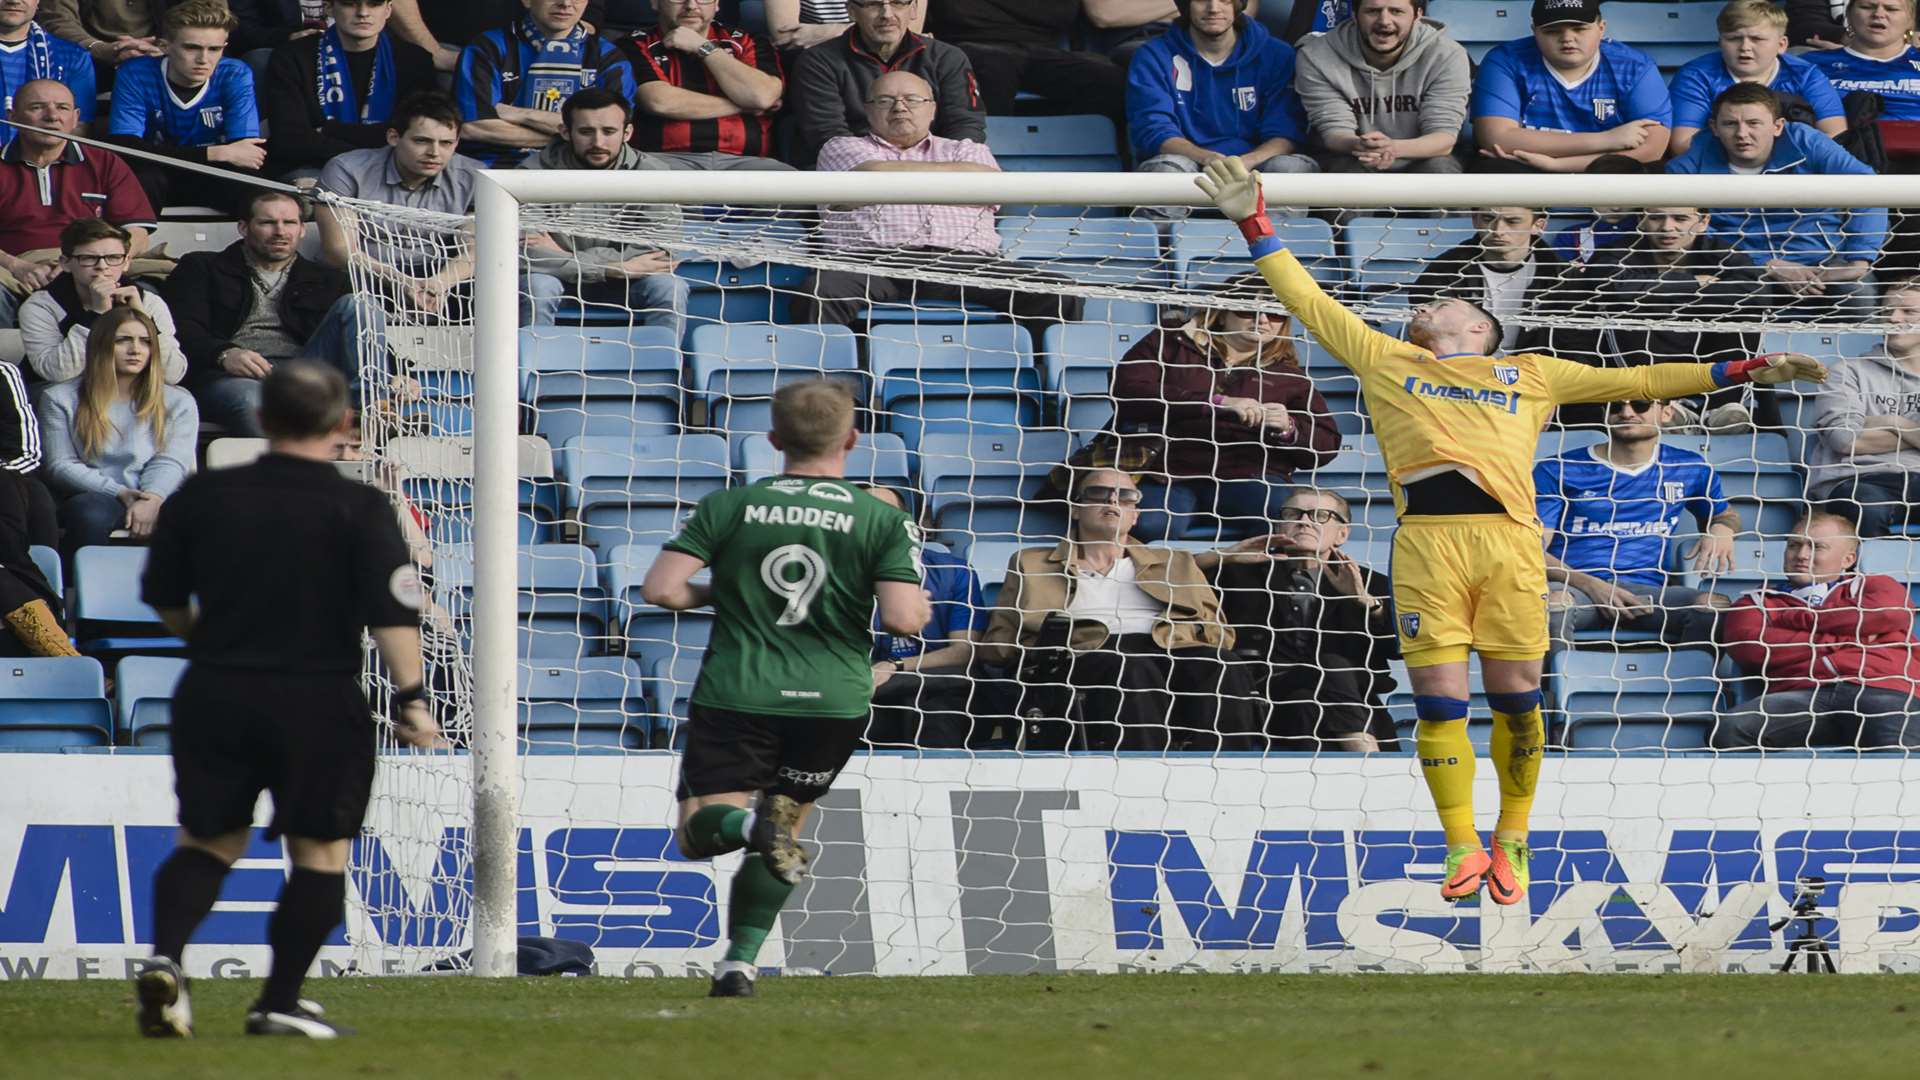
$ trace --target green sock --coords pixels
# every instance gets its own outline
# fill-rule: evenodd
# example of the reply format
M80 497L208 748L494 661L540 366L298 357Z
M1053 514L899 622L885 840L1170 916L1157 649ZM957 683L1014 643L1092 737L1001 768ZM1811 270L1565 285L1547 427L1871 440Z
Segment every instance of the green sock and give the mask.
M724 960L753 963L794 887L780 881L769 872L758 854L748 854L734 877L730 895L729 944Z
M710 858L743 848L747 843L746 833L749 814L747 810L736 807L716 804L701 808L689 820L685 830L689 842L696 850L683 852L691 858Z

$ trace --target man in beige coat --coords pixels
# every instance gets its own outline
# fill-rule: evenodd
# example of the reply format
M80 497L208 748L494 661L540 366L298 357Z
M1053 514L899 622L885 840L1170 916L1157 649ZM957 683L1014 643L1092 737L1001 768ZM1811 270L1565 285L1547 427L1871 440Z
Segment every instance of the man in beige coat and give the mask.
M1255 750L1265 745L1246 665L1232 662L1233 631L1221 619L1219 598L1190 553L1139 544L1129 533L1138 516L1139 490L1130 474L1112 470L1092 470L1075 483L1069 539L1052 548L1026 548L1011 558L1006 580L978 651L988 663L1023 669L1031 677L1028 650L1047 646L1068 648L1070 658L1049 683L1071 685L1079 701L1084 744L1089 749L1160 750ZM1056 723L1029 730L1028 748L1057 750L1072 734ZM1028 686L1028 704L1046 682Z

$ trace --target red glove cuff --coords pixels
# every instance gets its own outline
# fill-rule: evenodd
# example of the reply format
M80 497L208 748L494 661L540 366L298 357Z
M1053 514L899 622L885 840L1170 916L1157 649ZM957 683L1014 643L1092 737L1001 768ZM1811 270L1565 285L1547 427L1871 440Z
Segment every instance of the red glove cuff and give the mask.
M1768 366L1779 354L1763 354L1763 355L1747 359L1728 362L1725 369L1725 384L1729 385L1750 382L1752 372L1760 368Z
M1256 205L1253 215L1236 223L1250 248L1254 247L1264 240L1271 240L1276 236L1273 227L1267 216L1263 190L1256 184Z

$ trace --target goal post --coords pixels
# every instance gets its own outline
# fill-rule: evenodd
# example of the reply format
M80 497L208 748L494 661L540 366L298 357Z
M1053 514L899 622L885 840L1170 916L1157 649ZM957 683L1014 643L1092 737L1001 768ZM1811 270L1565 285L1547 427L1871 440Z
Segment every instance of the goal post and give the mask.
M518 683L525 624L519 554L526 512L517 442L527 404L522 353L526 236L559 227L615 243L629 236L588 210L611 205L666 205L687 214L678 234L646 225L630 235L673 252L735 266L785 262L807 270L859 270L989 288L1006 283L962 266L855 258L822 245L813 227L818 207L882 204L1036 208L999 222L1003 237L1074 232L1078 208L1180 208L1207 207L1189 176L1067 173L912 173L618 172L482 171L470 233L474 266L470 394L472 457L470 606L462 617L471 685L471 973L484 976L512 975L529 883L517 877L530 858L522 838L521 785L535 757L523 757ZM1397 217L1500 206L1640 208L1670 206L1834 209L1920 206L1920 193L1906 177L1599 176L1343 174L1265 177L1266 200L1278 223L1309 211L1384 211ZM1225 270L1203 280L1176 271L1170 249L1107 256L1092 241L1061 282L1044 285L1090 302L1151 304L1156 308L1284 310L1264 287L1243 283L1233 293L1219 289ZM1390 764L1324 757L1321 765L1290 764L1291 775L1323 768L1328 820L1351 826L1366 819L1367 796L1347 785ZM1562 942L1511 925L1484 930L1485 970L1528 968L1532 948L1568 963ZM1876 315L1798 323L1759 309L1720 316L1719 325L1760 332L1885 332ZM1001 913L963 898L948 937L969 942L966 959L929 961L920 970L993 970L991 944L975 958L972 927L982 918L1018 922L1011 906ZM1251 761L1222 759L1216 785L1237 830L1261 788ZM367 229L445 233L456 225L369 204L348 207ZM944 894L919 884L896 889L891 881L873 889L873 897L897 900L908 925ZM841 937L882 934L877 924L897 917L872 910L865 895L833 902L853 906ZM1050 887L1015 858L996 902L1017 906L1026 891ZM1206 256L1236 274L1252 268L1236 235ZM1375 307L1380 291L1341 292L1368 318L1392 322L1394 308ZM928 758L928 782L967 784L968 767ZM1060 929L1045 945L1047 958L1080 942L1086 928ZM1042 758L1032 765L1034 774L1063 779L1073 768L1070 759ZM1610 784L1599 761L1572 762L1570 775ZM1159 941L1160 916L1114 933ZM1704 762L1686 761L1675 773L1694 783L1711 774ZM913 783L909 770L875 767L894 788ZM1346 237L1337 230L1328 257L1351 263ZM1392 952L1391 935L1375 925L1366 946ZM1878 779L1912 775L1903 763L1870 769ZM1057 873L1085 887L1091 869L1075 864ZM956 792L951 811L957 839L966 801ZM362 370L393 376L368 350ZM1427 969L1446 969L1456 955L1443 949ZM1432 918L1423 901L1407 899L1401 909ZM1040 812L1013 799L1015 821ZM916 823L893 840L904 844L924 826ZM1634 894L1650 912L1666 900ZM1416 800L1404 809L1424 821L1425 807ZM1182 909L1197 941L1200 917ZM1847 771L1817 764L1808 768L1836 777ZM874 391L879 373L860 372ZM685 384L689 400L707 388ZM369 282L355 261L356 286ZM805 291L805 283L765 287ZM1109 956L1104 944L1084 955ZM605 567L612 551L597 552Z

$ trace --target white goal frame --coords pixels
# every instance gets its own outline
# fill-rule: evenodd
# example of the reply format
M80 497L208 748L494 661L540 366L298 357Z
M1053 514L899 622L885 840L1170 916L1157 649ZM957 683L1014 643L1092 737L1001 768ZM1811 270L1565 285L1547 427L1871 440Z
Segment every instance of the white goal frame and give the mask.
M516 847L518 808L516 591L519 286L523 203L634 203L761 206L882 203L1204 206L1206 201L1189 176L1164 174L1024 173L612 172L483 170L479 175L475 200L474 438L472 639L473 697L473 859L475 872L471 930L473 976L511 977L516 967ZM1900 208L1920 207L1920 178L1897 176L1684 176L1312 174L1264 177L1269 206L1467 210L1490 205Z

